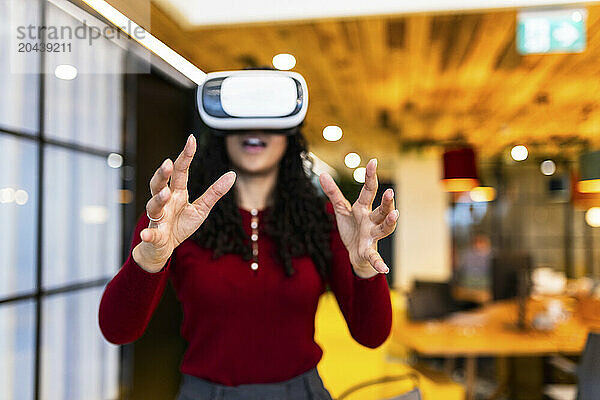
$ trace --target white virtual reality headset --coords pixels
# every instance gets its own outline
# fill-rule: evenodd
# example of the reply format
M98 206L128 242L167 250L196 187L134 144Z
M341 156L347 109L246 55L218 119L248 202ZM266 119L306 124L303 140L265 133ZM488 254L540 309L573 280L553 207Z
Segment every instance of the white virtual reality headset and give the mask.
M308 106L308 91L306 82L300 74L295 72L271 70L241 70L208 73L205 82L198 88L197 97L198 110L203 121L208 127L217 130L229 131L254 129L275 130L284 130L294 128L300 125L305 118Z

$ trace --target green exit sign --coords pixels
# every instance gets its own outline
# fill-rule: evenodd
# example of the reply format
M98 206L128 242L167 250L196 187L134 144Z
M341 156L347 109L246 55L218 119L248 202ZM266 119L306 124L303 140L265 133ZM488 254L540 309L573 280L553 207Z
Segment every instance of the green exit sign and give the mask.
M564 9L525 11L519 12L517 18L517 49L519 53L524 54L567 53L573 53L584 52L586 45L586 28L587 10L582 8L575 9Z

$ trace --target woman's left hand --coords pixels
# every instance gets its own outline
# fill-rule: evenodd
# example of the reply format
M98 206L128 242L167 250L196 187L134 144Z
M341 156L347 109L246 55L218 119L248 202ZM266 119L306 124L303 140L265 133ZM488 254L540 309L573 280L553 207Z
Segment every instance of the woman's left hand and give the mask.
M390 272L377 250L377 241L389 235L394 231L399 214L394 205L394 194L392 189L386 190L382 197L382 203L373 211L372 204L377 193L378 183L376 172L377 160L373 159L367 163L365 182L357 200L353 205L345 198L331 176L326 173L320 175L319 180L324 192L332 203L340 236L349 253L350 260L356 274L362 278L367 278L377 274Z

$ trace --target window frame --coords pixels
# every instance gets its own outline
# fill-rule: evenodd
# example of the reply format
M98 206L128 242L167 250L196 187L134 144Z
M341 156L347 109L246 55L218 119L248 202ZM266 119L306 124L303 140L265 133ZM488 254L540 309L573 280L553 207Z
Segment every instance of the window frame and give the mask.
M117 271L113 271L102 278L84 280L45 289L43 285L44 201L44 193L45 151L50 145L73 153L97 156L106 158L115 152L47 137L45 123L45 114L46 76L40 72L38 84L38 92L37 129L30 131L21 127L17 129L0 124L0 136L16 138L20 140L32 142L36 145L37 169L34 173L37 175L36 189L38 193L35 205L36 227L35 244L37 253L34 259L34 271L35 285L32 290L11 294L0 298L0 307L7 305L16 305L26 301L34 302L35 314L34 318L35 330L34 334L33 399L40 400L42 396L42 349L43 327L43 308L44 300L51 296L81 291L94 288L103 288ZM122 167L136 168L127 156L129 149L135 158L135 138L127 138L131 132L126 121L131 117L131 105L125 102L121 106L122 119L121 130L121 154L124 160ZM121 223L119 255L126 258L131 226L130 220L135 213L135 203L132 201L126 204L120 203L120 215ZM119 353L118 376L119 392L127 387L127 380L122 367L128 356L127 346L121 346ZM135 190L135 178L130 177L126 179L122 171L119 183L120 189ZM46 25L48 0L38 0L41 25ZM125 99L128 88L129 74L122 73L122 95ZM40 71L46 70L46 52L39 52ZM125 53L123 71L125 71L132 52L128 49ZM45 44L45 38L40 38L41 46ZM120 399L122 393L118 393Z

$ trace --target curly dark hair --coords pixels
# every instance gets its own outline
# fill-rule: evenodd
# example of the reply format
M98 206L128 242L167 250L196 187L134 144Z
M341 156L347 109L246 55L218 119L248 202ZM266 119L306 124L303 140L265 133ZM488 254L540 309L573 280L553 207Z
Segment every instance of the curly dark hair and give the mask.
M333 217L326 211L326 199L320 195L305 171L303 160L312 165L312 161L308 155L306 141L299 129L295 134L288 135L286 151L280 161L273 201L268 213L265 213L265 231L276 244L277 254L272 254L281 264L287 276L293 276L292 257L307 255L311 257L321 277L325 279L329 272L331 257L331 250L329 246L330 233L333 226ZM214 250L212 258L217 258L226 253L240 254L244 260L250 260L252 256L250 240L242 225L242 219L235 197L234 189L230 191L218 201L201 227L192 235L192 239L202 247ZM219 176L233 168L227 153L224 136L209 132L205 142L201 147L190 168L189 191L190 199L194 199L201 195Z

